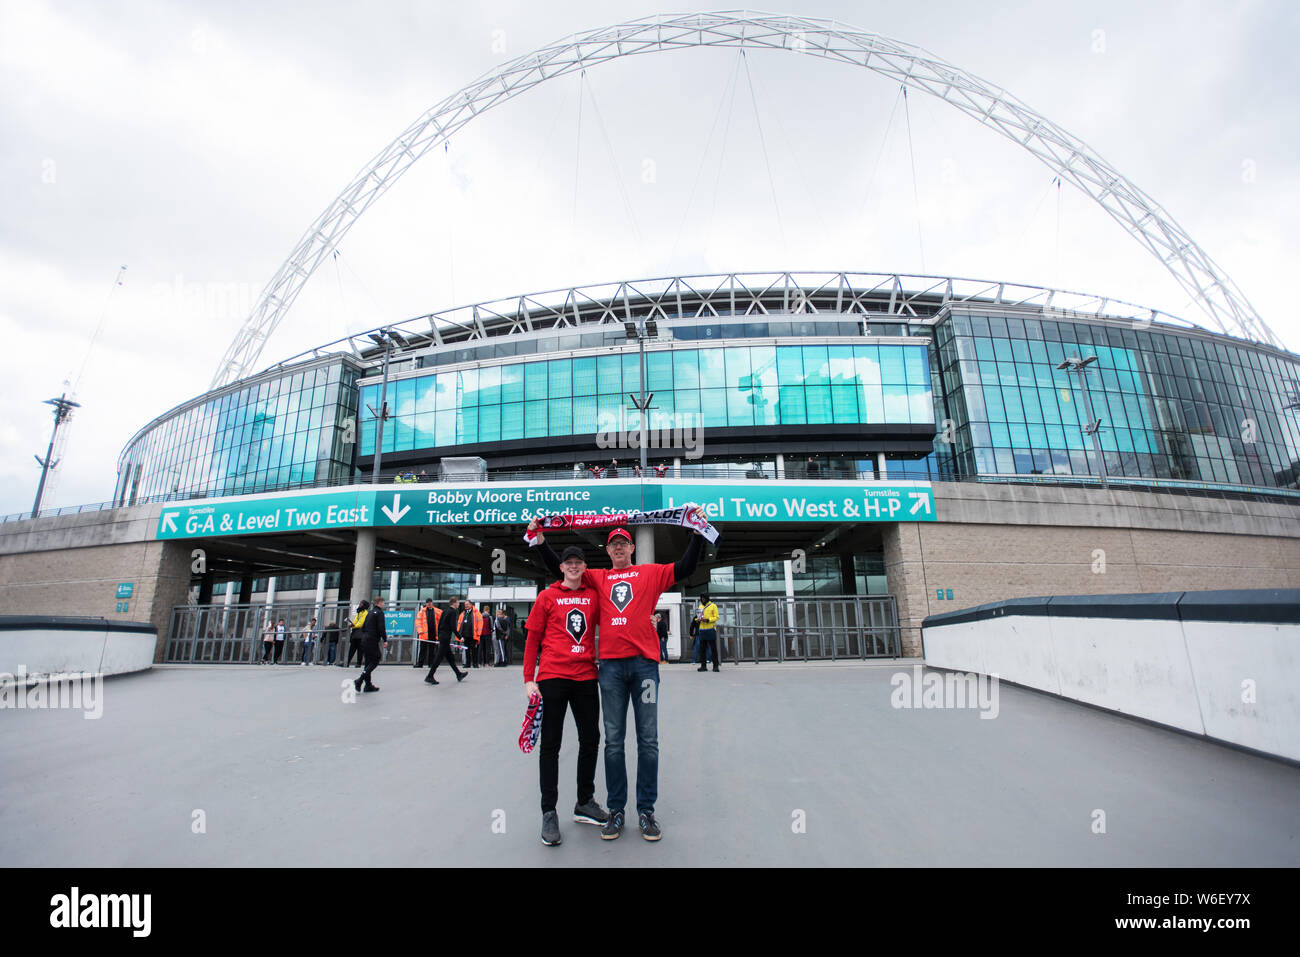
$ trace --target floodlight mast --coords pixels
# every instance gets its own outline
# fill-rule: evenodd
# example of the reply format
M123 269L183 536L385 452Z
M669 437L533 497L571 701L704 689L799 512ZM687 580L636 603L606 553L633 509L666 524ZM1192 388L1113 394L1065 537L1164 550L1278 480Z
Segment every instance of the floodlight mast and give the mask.
M1283 348L1280 339L1262 320L1240 290L1158 203L1129 181L1087 145L1004 91L920 48L829 20L734 11L656 16L577 34L500 66L433 107L378 153L313 223L264 289L258 302L222 358L210 386L215 389L244 377L252 370L263 347L314 271L325 261L357 219L414 163L479 115L545 81L625 56L695 47L781 50L865 67L905 87L937 97L1020 146L1098 204L1167 268L1221 332Z

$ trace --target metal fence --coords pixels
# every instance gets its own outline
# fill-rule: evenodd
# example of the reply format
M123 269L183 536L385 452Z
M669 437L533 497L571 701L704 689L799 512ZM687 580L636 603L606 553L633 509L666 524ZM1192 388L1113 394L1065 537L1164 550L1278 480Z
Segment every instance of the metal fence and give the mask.
M337 602L296 602L292 603L219 604L175 606L163 660L168 663L202 663L253 664L265 655L264 631L269 621L272 625L284 618L287 636L280 657L281 664L301 664L304 659L304 634L312 617L317 619L316 631L322 635L315 645L313 657L316 662L327 661L328 645L323 633L331 622L340 623L337 660L346 661L350 630L348 623L356 606ZM412 664L416 641L414 636L391 637L383 662ZM396 602L386 605L385 613L416 610L417 604Z
M831 660L901 656L901 642L894 596L873 597L729 599L715 599L719 611L718 634L719 654L722 662L743 661Z

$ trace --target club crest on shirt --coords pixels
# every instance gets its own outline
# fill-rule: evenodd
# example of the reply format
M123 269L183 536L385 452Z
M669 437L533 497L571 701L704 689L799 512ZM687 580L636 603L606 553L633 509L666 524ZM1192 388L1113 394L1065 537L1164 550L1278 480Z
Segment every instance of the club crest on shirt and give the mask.
M625 580L621 580L614 583L610 590L610 599L619 611L624 611L631 602L633 598L633 589L631 583Z
M576 643L581 643L587 630L587 620L583 611L579 609L572 609L566 617L566 627L568 632Z

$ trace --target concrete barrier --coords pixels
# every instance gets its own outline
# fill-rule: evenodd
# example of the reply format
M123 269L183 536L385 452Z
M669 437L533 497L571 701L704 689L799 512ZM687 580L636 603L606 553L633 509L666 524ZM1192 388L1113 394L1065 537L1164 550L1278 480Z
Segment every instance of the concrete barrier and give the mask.
M922 624L923 655L928 666L998 676L1004 680L1268 754L1300 762L1300 588L1115 595L1041 597L994 603L926 618Z
M32 676L76 673L114 675L142 671L152 666L158 631L150 623L110 621L105 619L40 616L0 616L0 675L17 675L21 670Z

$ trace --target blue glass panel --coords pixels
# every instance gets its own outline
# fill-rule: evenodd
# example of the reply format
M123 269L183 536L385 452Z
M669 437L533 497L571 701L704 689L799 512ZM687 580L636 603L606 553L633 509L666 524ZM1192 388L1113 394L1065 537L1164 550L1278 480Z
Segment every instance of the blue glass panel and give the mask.
M458 444L473 444L479 442L479 417L480 409L476 407L463 408L458 417L456 440Z
M804 382L808 385L829 385L830 380L829 371L829 354L826 346L814 345L801 347L803 354ZM805 397L808 404L809 421L830 421L828 420L813 420L813 406L811 397ZM826 414L829 415L829 395L827 395Z
M703 424L707 427L726 427L728 411L727 404L727 390L719 389L700 389L703 417Z
M522 438L524 433L524 411L522 402L511 402L501 405L501 439L506 440Z
M525 403L525 437L534 438L546 437L548 433L548 404L546 400L533 400Z
M807 420L810 424L820 424L833 422L833 412L831 402L830 387L826 385L809 385L804 388ZM807 355L804 359L807 363Z
M883 388L884 394L884 413L886 422L897 423L909 421L909 400L906 386L885 384Z
M921 347L903 347L905 370L908 384L912 386L929 385L929 366L928 349Z
M593 396L574 397L573 404L573 434L582 435L589 435L597 432L598 410L598 400Z
M413 418L409 416L400 416L390 421L387 426L394 429L394 441L393 448L397 451L411 451L414 447L414 425Z
M905 385L906 381L903 359L903 346L880 346L881 358L882 381L884 385Z
M858 405L858 395L859 389L853 385L831 385L832 415L834 423L856 423L860 421L860 413ZM836 360L832 356L832 365Z
M698 389L700 382L698 356L698 350L685 350L673 352L673 359L675 386L677 391Z
M528 400L541 400L547 397L548 362L535 362L524 366L524 377L525 383L524 398Z
M518 402L523 399L524 381L524 366L520 364L500 366L500 394L502 403L513 402Z
M621 365L621 357L617 355L604 355L597 358L597 389L599 394L606 395L617 395L624 393ZM634 378L626 391L634 392L638 389Z
M725 391L726 399L726 424L731 427L744 427L753 426L755 419L755 407L751 401L753 393L730 388Z
M581 357L573 360L573 396L593 396L597 394L597 366L595 357Z
M548 404L548 434L554 436L562 436L575 434L573 427L573 400L568 398L552 398Z
M777 346L776 351L778 379L780 387L797 386L803 382L803 356L801 348L797 346ZM799 404L802 409L802 393L800 393ZM784 404L784 395L781 402ZM785 421L784 415L781 421Z
M658 393L669 392L673 387L673 360L671 351L648 352L646 359L647 367L647 389Z
M780 387L779 415L781 424L806 424L807 416L804 398L804 389L800 386L788 386L784 385ZM778 356L778 364L782 360ZM782 347L778 347L779 353Z

